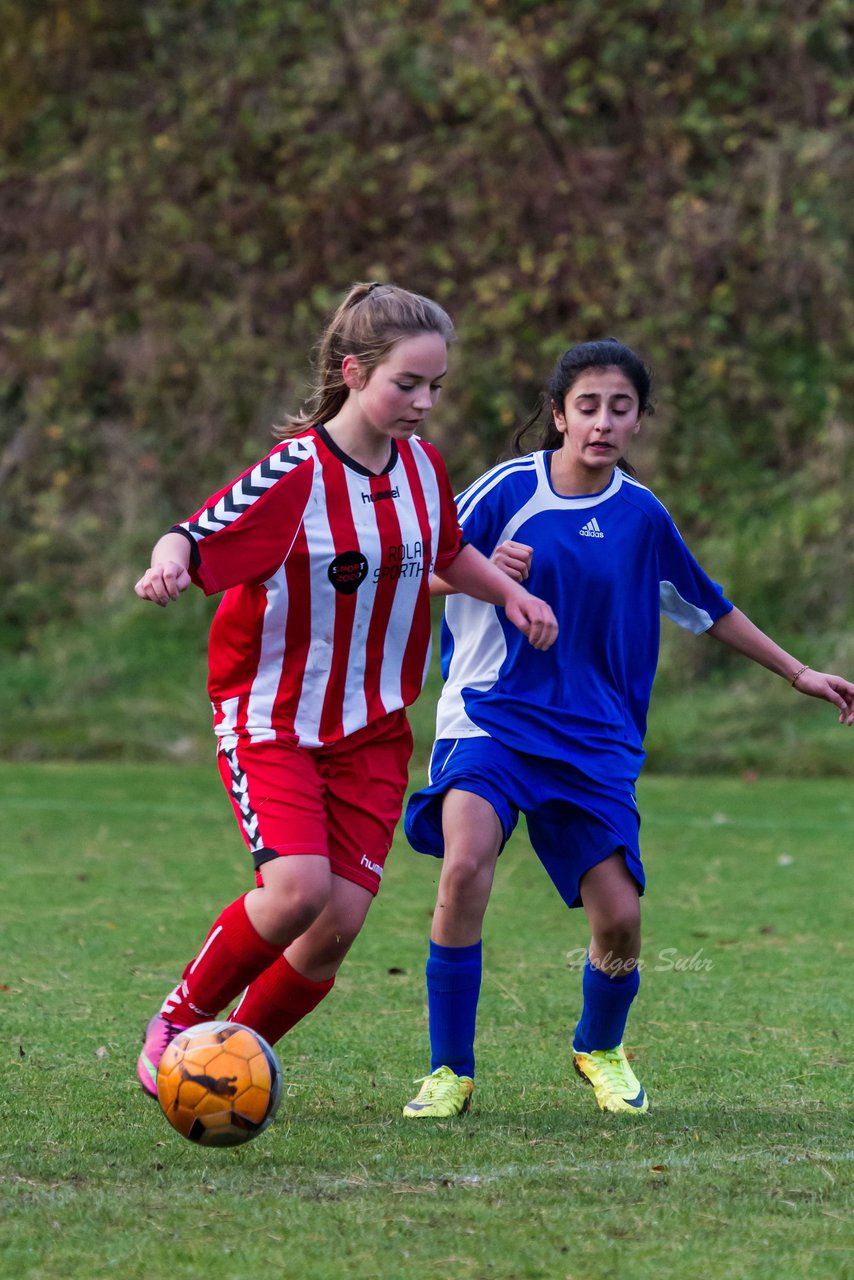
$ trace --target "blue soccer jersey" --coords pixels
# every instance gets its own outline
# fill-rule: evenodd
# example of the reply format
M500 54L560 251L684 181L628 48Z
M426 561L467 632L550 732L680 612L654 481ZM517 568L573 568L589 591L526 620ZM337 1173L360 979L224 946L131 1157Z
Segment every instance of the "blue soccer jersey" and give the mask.
M566 761L604 789L632 790L643 762L647 713L659 654L660 613L699 635L733 607L692 556L668 513L653 493L618 469L606 489L590 496L568 497L556 494L550 481L548 452L538 452L497 466L466 489L458 499L460 523L466 538L488 557L507 538L535 548L526 588L552 605L561 629L556 642L547 652L536 651L506 619L503 610L461 594L447 598L442 633L441 658L445 685L437 710L437 739L489 736L514 749L540 757Z

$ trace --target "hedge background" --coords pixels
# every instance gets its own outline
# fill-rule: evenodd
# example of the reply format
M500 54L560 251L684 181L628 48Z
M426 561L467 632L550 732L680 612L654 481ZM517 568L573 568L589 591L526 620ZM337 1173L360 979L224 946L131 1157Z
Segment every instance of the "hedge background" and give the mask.
M159 678L168 651L184 698L183 643L201 628L202 606L188 606L189 624L144 620L130 590L158 533L269 446L271 422L299 405L308 385L310 351L328 312L354 279L387 278L436 297L453 313L459 332L446 392L431 429L460 485L496 460L563 349L580 340L613 333L639 349L654 367L656 412L632 461L666 503L707 568L761 625L809 657L852 666L854 531L851 504L854 367L854 21L849 1L574 0L574 4L461 0L375 0L360 6L338 0L47 0L37 5L0 0L0 534L0 631L4 652L0 753L30 757L75 751L70 724L105 690L123 697ZM674 654L662 677L705 682L730 669L718 646L667 640ZM82 754L128 750L119 730ZM70 731L50 736L63 703Z

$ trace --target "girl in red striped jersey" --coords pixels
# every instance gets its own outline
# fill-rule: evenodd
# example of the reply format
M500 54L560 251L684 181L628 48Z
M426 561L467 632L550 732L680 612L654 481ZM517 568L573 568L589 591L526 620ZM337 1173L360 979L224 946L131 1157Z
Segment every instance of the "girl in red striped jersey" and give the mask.
M209 683L221 776L255 866L255 887L223 910L180 981L148 1024L136 1070L144 1091L155 1097L157 1067L166 1045L181 1028L211 1019L244 992L232 1016L274 1043L326 995L374 900L402 806L412 741L405 710L422 689L430 654L429 579L435 570L456 589L502 606L509 620L541 651L553 644L558 628L551 609L462 540L449 480L438 452L417 434L439 398L454 326L438 304L396 285L355 284L333 316L320 343L318 383L305 413L287 420L279 445L160 538L135 593L163 607L194 583L208 594L225 591L210 630Z

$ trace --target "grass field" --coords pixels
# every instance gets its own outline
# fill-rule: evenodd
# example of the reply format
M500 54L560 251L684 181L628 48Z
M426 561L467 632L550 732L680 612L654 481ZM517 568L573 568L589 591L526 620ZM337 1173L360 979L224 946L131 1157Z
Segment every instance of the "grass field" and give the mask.
M654 1108L643 1121L603 1116L569 1067L567 1040L578 1013L584 918L563 911L521 836L503 855L487 925L475 1105L469 1118L435 1125L403 1122L398 1111L427 1067L423 961L438 865L398 845L371 918L327 1002L279 1046L287 1087L279 1119L263 1137L239 1150L205 1152L180 1139L136 1087L133 1067L141 1028L222 904L246 886L244 855L213 766L5 765L0 786L3 1051L0 1097L0 1275L38 1280L294 1277L304 1280L584 1280L610 1272L624 1280L700 1275L706 1280L854 1277L851 1218L850 998L851 844L854 804L850 781L744 781L650 778L642 788L643 842L651 889L645 903L645 970L627 1041Z

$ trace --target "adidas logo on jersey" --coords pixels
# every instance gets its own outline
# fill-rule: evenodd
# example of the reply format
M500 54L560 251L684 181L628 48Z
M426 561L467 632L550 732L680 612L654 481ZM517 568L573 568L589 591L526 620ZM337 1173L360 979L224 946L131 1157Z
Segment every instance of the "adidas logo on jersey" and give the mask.
M579 531L581 536L596 538L604 538L604 533L600 528L595 516L583 526Z

